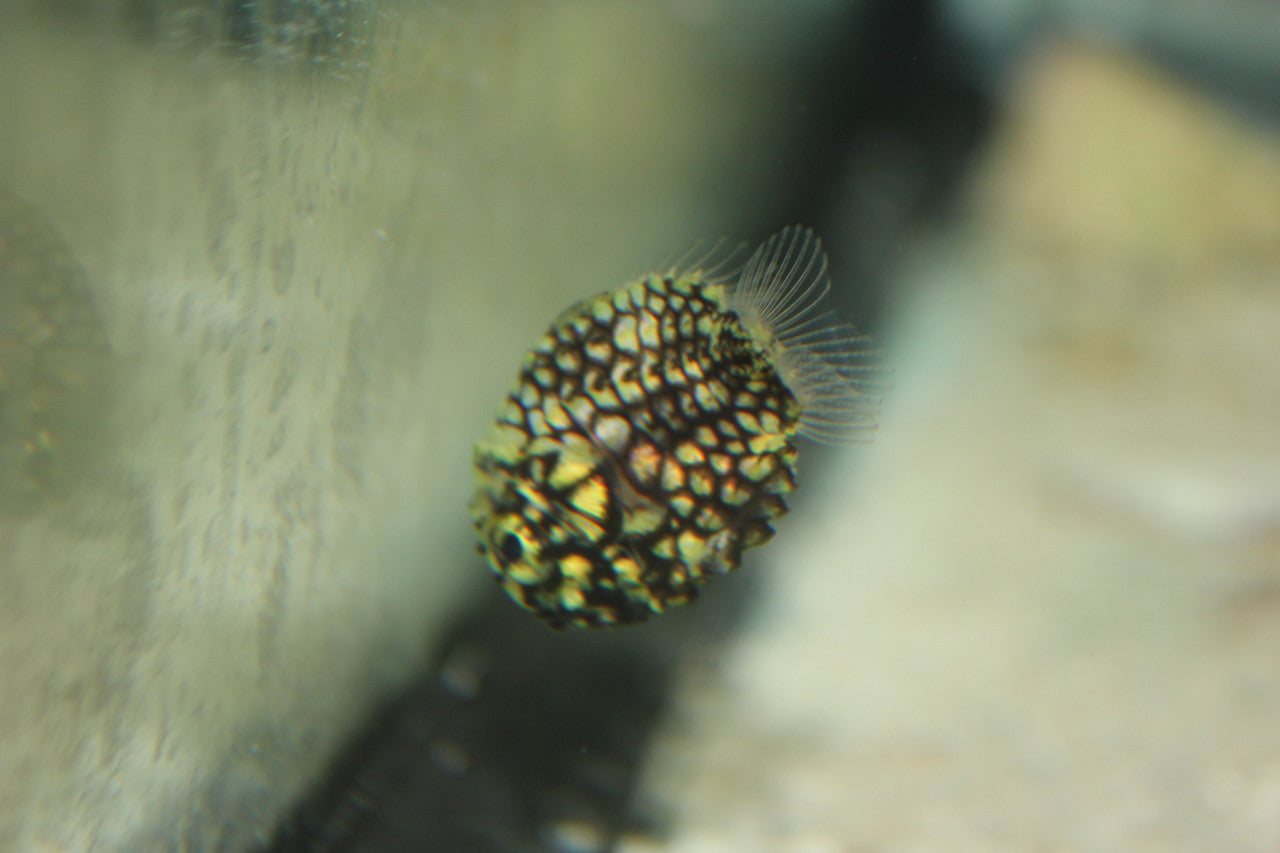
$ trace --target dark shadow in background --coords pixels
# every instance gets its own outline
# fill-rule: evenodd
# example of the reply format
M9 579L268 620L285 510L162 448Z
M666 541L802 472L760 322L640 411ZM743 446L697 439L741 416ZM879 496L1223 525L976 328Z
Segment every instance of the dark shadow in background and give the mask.
M811 56L791 111L777 119L796 129L794 147L783 166L792 195L778 208L767 211L755 237L762 238L789 221L810 222L825 241L834 271L833 294L837 310L871 332L878 326L886 291L914 237L952 213L959 183L983 141L994 111L991 97L969 73L963 47L946 27L937 3L927 0L879 0L849 5L828 51Z
M280 833L273 851L532 851L608 849L620 834L649 830L629 806L642 751L665 702L667 688L679 651L670 626L653 631L643 627L611 631L555 633L516 607L496 587L446 635L428 677L382 713L334 765L329 778Z
M425 679L378 714L332 766L327 779L280 830L272 851L433 851L465 853L609 850L620 836L658 834L655 816L636 811L631 798L644 749L665 706L675 666L689 650L725 636L742 611L751 584L733 577L695 607L665 616L651 624L606 631L554 632L510 602L496 586L459 619L443 641Z

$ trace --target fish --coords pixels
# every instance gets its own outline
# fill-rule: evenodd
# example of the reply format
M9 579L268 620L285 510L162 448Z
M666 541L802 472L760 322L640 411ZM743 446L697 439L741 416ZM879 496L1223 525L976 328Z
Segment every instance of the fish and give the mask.
M470 505L481 553L509 597L554 628L593 628L637 623L694 600L707 579L739 568L744 550L768 543L797 483L798 438L836 444L869 439L885 387L883 357L872 340L827 311L828 261L820 240L810 228L796 224L771 235L743 264L734 265L735 251L718 250L579 302L560 314L524 358L518 377L487 435L474 448L476 490Z

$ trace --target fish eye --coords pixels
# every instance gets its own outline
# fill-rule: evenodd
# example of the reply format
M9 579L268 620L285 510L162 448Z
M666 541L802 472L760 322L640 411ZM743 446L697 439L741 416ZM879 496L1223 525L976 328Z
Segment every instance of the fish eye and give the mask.
M524 547L520 538L516 535L512 533L507 533L502 539L499 546L502 558L508 563L518 562L522 557L524 553Z

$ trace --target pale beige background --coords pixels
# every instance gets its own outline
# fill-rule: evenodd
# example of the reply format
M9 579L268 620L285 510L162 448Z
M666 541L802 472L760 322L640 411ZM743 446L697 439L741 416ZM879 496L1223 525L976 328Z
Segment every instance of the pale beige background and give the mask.
M875 444L846 450L760 560L767 588L749 635L724 656L689 666L681 702L651 763L645 797L675 825L668 843L634 839L625 851L863 853L867 851L1159 851L1263 853L1280 849L1280 291L1280 141L1139 60L1100 49L1049 43L1017 67L1015 89L956 228L926 242L901 280L901 304L887 345L898 373Z

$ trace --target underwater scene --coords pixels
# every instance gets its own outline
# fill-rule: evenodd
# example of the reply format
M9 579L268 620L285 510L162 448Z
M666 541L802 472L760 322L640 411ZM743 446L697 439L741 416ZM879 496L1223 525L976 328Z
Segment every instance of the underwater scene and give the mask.
M1280 10L1247 0L1120 0L1114 4L956 0L0 0L0 851L439 851L443 853L802 853L1012 851L1267 852L1280 849L1280 74Z

